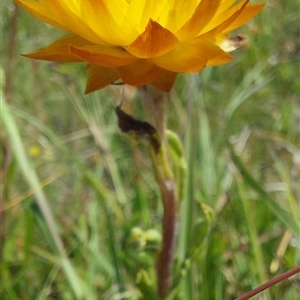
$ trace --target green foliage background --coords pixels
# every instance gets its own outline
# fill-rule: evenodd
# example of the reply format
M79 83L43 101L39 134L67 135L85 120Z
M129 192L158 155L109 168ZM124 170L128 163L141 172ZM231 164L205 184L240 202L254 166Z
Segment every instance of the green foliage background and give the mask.
M155 254L159 246L156 236L160 231L162 210L146 143L139 143L120 133L114 109L126 95L123 87L112 87L84 96L85 74L83 65L65 64L61 65L30 60L20 56L48 44L62 33L35 19L20 9L16 10L10 1L4 0L1 9L2 42L1 47L2 67L5 73L4 92L12 120L16 123L22 139L21 148L16 149L11 132L1 127L1 199L1 299L139 299L138 286L144 294L144 299L149 299L155 289ZM188 168L185 192L181 205L174 277L175 289L169 299L232 299L277 275L299 264L299 189L300 157L299 146L300 116L299 93L300 84L299 67L300 40L299 29L299 1L270 0L262 13L238 32L250 37L250 48L236 51L234 62L220 67L208 68L198 74L179 76L167 103L168 127L182 138ZM59 253L32 189L32 167L35 171L41 184L51 211L67 254L67 259ZM271 288L260 299L296 300L299 293L299 279L294 278ZM132 104L134 116L143 119L139 96L135 94ZM30 164L22 169L19 155L24 149Z

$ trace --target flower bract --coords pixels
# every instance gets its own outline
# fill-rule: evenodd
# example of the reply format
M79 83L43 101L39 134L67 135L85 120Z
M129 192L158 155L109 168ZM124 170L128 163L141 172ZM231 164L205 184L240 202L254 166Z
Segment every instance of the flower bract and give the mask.
M86 89L87 93L100 89L120 79L125 83L134 86L150 84L163 91L170 91L178 73L184 73L197 72L208 66L220 65L231 61L232 57L222 47L230 32L241 26L255 16L265 4L261 3L249 4L249 0L236 1L231 0L107 0L15 0L15 2L36 17L68 33L48 46L26 56L31 58L59 62L87 62L88 77Z

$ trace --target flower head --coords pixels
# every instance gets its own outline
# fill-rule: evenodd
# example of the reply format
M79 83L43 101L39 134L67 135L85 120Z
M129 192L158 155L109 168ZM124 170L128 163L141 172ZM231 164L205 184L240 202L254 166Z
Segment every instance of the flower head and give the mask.
M26 56L31 58L59 62L87 62L88 78L86 89L87 93L100 89L119 79L127 84L135 86L151 84L163 91L169 91L173 84L178 73L198 72L207 66L219 65L231 61L232 57L222 49L222 45L231 31L239 27L255 16L263 7L263 3L248 4L249 0L243 0L237 3L233 0L106 0L16 0L14 1L35 16L43 21L68 32L68 34L46 47Z

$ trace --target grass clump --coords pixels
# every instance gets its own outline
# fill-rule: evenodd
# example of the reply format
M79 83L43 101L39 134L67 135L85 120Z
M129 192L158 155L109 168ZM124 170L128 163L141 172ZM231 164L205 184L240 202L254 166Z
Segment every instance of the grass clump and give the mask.
M2 99L6 101L5 108L6 125L1 129L2 202L1 207L2 226L1 239L1 296L5 299L139 299L141 290L154 300L155 257L159 247L159 238L152 240L148 235L160 233L160 219L162 208L158 200L159 194L152 172L146 145L134 142L119 132L114 109L126 95L123 87L112 87L83 97L84 79L82 65L62 65L28 60L18 55L45 45L56 38L59 33L16 9L10 2L5 0L2 23L3 40L10 42L1 45L5 63L3 67L6 76ZM299 264L299 95L299 48L297 28L299 5L292 1L283 4L273 0L259 16L242 30L251 40L249 49L236 51L234 62L218 68L208 68L199 74L179 76L168 103L168 126L182 137L187 166L186 183L181 204L179 238L176 251L174 288L170 299L232 299L277 275ZM295 278L273 287L263 294L264 299L297 299L299 285ZM142 117L138 96L136 94L133 109L135 114Z

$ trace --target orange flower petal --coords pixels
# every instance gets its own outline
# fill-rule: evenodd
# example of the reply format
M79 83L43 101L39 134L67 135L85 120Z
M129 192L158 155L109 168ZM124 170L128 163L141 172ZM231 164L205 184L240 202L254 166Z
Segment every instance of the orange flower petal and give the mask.
M215 66L227 63L233 60L233 57L219 48L220 47L216 47L210 54L210 56L207 63L207 66Z
M115 47L109 47L98 45L91 45L80 47L71 44L69 47L69 51L74 55L75 55L83 60L93 64L105 67L112 67L112 68L121 66L129 64L137 60L136 58L125 51L124 49Z
M198 0L168 0L165 4L162 0L157 0L159 6L163 5L163 9L155 21L156 21L164 27L168 29L172 32L176 32L189 20L195 11L197 6L200 1Z
M212 29L216 28L225 22L230 19L232 23L241 11L245 8L249 1L250 0L243 0L236 4L237 5L232 5L232 0L228 1L230 2L226 1L223 4L209 23L203 28L202 33L210 32ZM228 2L228 4L231 4L231 6L228 6L226 2ZM224 10L225 6L226 7L228 8ZM235 13L239 12L238 13L238 14Z
M24 56L35 59L42 60L60 62L76 62L83 61L79 57L74 55L69 52L69 45L72 44L78 46L83 46L91 43L90 42L78 36L70 35L66 35L48 46L39 50L36 52L24 55Z
M62 29L66 31L72 32L92 42L99 44L106 44L99 36L99 35L95 33L94 28L90 27L85 23L80 14L80 9L77 3L70 1L53 0L49 1L36 1L14 0L14 1L28 11L33 15L42 20L58 28Z
M246 6L249 0L246 0L242 2L238 5L242 4L242 6L237 10L227 19L222 23L216 27L209 31L205 33L198 36L197 38L193 39L193 41L202 41L211 39L217 36L221 33L225 32L225 31L238 17Z
M221 15L231 7L238 1L234 0L224 0L226 1L222 1L222 3L221 3L215 16L215 18L219 17Z
M82 18L87 25L91 28L104 40L109 44L114 45L124 46L130 43L138 36L139 32L135 28L133 24L131 24L126 15L128 7L128 3L124 0L86 0L81 2L81 10Z
M197 72L204 68L208 63L219 62L219 64L227 62L233 59L228 54L224 52L217 46L210 42L200 42L192 44L181 43L174 49L168 53L162 56L150 60L157 65L162 68L174 72L181 73L193 72Z
M31 1L19 0L15 0L13 1L29 12L34 16L39 19L58 28L66 30L68 30L67 26L66 26L58 19L56 14L52 13L51 12L46 2Z
M251 19L261 11L265 5L265 3L256 3L246 6L245 8L241 13L230 26L226 28L225 32L229 32L241 26L247 22Z
M170 51L179 42L177 38L168 30L164 28L159 24L157 22L150 20L144 32L131 44L125 49L133 55L140 58L149 58L159 56L164 54Z
M107 68L99 66L92 65L88 65L87 67L88 73L88 81L87 81L85 93L87 94L100 89L107 86L108 85L119 79L119 77L117 69L113 68Z
M219 7L221 0L212 1L210 0L202 0L198 5L194 13L190 19L184 25L180 30L176 32L176 36L182 41L186 40L199 34L199 33L213 17L217 11Z
M118 68L119 74L121 79L126 83L135 86L139 86L144 85L149 83L158 77L161 76L164 71L165 70L163 70L152 63L147 61L148 60L139 60L131 64L121 67Z
M165 70L164 74L153 81L152 80L151 85L164 92L169 92L173 86L177 76L177 73L166 71Z
M157 21L158 18L166 8L166 5L171 1L169 0L129 0L131 1L127 1L129 6L126 14L129 20L134 24L136 28L138 28L140 33L143 32L147 25L150 19Z

